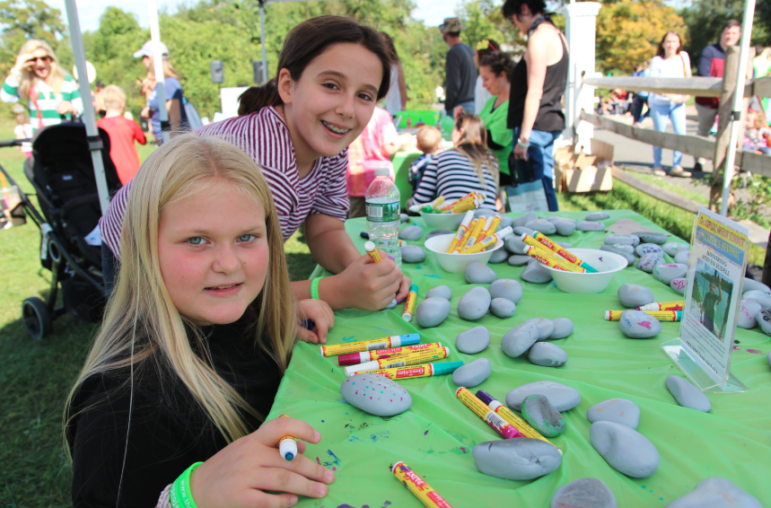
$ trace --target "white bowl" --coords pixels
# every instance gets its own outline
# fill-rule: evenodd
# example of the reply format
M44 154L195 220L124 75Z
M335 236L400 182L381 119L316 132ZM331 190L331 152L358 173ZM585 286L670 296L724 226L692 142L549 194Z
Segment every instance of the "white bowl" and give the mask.
M598 273L582 273L568 272L544 266L551 274L558 288L567 293L599 293L606 289L616 272L620 271L627 267L628 262L625 257L606 251L591 249L572 248L568 251L598 271Z
M504 241L500 240L492 247L488 247L488 250L471 254L449 254L446 252L455 237L453 234L435 236L425 241L425 247L435 254L442 268L448 272L453 273L459 273L463 272L467 266L473 263L487 263L491 257L493 252L504 246Z
M433 214L421 213L421 215L428 227L434 229L444 229L450 231L457 231L467 212L458 213L440 214L439 213Z

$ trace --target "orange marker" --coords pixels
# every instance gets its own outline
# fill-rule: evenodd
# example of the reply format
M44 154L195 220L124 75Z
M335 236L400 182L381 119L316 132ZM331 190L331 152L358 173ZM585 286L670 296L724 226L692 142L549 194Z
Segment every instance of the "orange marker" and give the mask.
M535 259L540 263L546 266L559 270L580 273L586 272L584 269L571 264L565 260L560 261L554 256L549 255L545 249L542 250L535 246L527 245L524 252Z
M469 226L473 219L474 213L472 210L466 212L466 214L457 231L456 235L446 253L452 253L461 241L469 227Z
M372 261L376 263L380 261L381 259L375 245L372 241L365 242L365 249L372 260Z
M429 508L453 508L449 503L424 480L403 462L399 461L392 466L391 470L395 477L425 506Z
M466 231L462 239L458 243L452 253L460 253L463 247L468 241L468 240L476 226L479 220L480 219L474 218L471 222Z
M501 221L501 217L499 215L495 215L485 228L477 241L477 244L483 240L488 237L494 235Z

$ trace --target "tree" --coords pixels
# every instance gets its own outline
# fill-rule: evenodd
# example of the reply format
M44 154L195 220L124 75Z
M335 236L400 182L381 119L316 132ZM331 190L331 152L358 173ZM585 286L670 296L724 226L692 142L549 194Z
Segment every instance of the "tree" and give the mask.
M0 72L4 76L13 67L19 50L26 40L33 39L39 39L48 42L61 61L61 57L58 53L59 45L65 33L65 27L62 21L60 10L49 7L43 0L6 0L0 2L0 53ZM71 51L65 52L71 54Z

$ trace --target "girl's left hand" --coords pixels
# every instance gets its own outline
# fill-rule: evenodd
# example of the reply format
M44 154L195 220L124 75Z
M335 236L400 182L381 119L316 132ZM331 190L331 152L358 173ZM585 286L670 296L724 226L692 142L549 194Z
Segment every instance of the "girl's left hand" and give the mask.
M515 146L514 151L513 149L515 159L527 160L527 148L523 147L518 142Z
M310 319L316 324L312 331L298 325L297 332L297 338L302 341L315 344L319 343L324 344L327 342L327 331L334 326L335 317L331 307L325 302L321 300L308 299L298 301L298 317L300 322Z
M71 113L75 113L74 108L71 103L67 101L63 101L58 104L56 109L57 113L61 115Z

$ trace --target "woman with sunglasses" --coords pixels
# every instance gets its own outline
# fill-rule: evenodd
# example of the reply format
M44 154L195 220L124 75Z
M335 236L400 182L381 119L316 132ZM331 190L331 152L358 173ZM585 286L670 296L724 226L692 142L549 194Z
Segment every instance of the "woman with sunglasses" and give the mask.
M69 120L80 115L84 109L77 83L73 78L62 70L52 49L47 43L41 40L29 40L21 47L15 64L0 90L0 99L7 103L15 103L20 99L27 102L33 132L46 126L58 124L65 120Z

